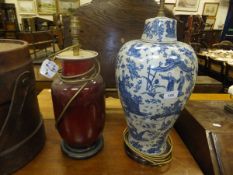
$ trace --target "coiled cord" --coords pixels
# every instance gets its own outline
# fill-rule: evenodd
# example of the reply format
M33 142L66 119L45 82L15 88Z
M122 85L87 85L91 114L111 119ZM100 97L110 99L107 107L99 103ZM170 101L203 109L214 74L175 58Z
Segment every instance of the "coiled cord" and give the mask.
M169 149L164 153L157 155L154 156L146 154L143 153L131 145L128 140L128 129L126 128L123 133L123 138L125 143L131 151L139 157L149 162L151 165L156 166L161 166L170 163L172 160L172 150L173 146L172 141L169 135L168 137L167 144Z

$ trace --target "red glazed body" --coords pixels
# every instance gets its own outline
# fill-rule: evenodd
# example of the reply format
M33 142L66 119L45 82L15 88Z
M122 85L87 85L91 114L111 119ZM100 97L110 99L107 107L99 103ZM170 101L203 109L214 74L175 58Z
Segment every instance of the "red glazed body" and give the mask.
M74 148L84 148L88 147L92 145L101 137L104 126L105 120L105 110L104 87L103 78L99 75L88 82L78 95L72 102L66 111L61 121L57 127L60 134L65 143ZM60 78L56 78L52 84L52 95L54 110L55 118L57 119L67 103L73 96L81 87L85 82L79 82L74 84L68 83L63 82ZM67 65L65 60L63 64L65 68L65 75L72 76L77 75L77 71L80 75L88 70L85 69L90 65L80 67L78 63L85 64L85 61L78 61L77 60L75 64L71 64L71 61L67 61ZM74 70L74 65L78 65L78 70ZM69 73L69 66L72 67ZM91 64L88 61L87 64Z

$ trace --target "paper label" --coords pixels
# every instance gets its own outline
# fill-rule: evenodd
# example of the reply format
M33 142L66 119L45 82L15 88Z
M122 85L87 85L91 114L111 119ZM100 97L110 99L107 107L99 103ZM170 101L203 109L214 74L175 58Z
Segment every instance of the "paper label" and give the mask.
M164 95L164 99L168 99L177 98L178 97L178 93L180 92L177 91L169 91L171 92L166 92Z
M56 73L57 73L59 69L58 65L54 62L47 59L45 60L44 60L40 68L40 74L46 77L51 79L52 78L53 78Z

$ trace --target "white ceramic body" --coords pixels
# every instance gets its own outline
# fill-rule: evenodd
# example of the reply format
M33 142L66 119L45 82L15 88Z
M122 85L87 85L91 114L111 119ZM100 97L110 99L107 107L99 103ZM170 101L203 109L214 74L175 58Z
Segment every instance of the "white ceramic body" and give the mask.
M129 143L143 153L150 155L156 155L164 152L167 147L167 141L168 132L173 126L190 95L193 89L196 79L198 67L196 54L190 46L176 40L176 21L165 17L157 17L152 19L146 20L146 22L142 39L130 41L124 44L118 54L116 68L116 78L119 96L124 110L129 131Z

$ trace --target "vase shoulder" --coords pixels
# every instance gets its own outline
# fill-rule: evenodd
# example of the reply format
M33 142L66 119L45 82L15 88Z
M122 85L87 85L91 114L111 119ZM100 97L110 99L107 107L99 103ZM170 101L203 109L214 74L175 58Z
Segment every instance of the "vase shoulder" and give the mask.
M189 45L185 43L178 41L177 41L173 43L156 43L146 42L140 39L136 40L133 40L128 42L123 45L118 55L117 61L121 60L122 59L133 60L136 62L141 62L151 60L157 61L155 60L161 59L162 61L166 61L166 59L175 58L175 57L179 57L182 59L190 59L194 61L195 61L196 57L196 55L192 47Z

